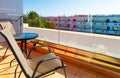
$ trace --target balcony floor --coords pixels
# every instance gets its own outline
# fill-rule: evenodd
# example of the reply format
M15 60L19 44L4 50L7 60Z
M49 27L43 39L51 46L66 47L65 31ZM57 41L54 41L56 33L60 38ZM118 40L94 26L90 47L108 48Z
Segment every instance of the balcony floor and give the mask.
M113 78L108 76L95 71L87 69L83 67L70 62L71 61L65 61L68 59L64 60L64 58L62 58L67 66L66 69L68 78ZM11 67L9 66L10 64L10 62L14 57L11 52L10 50L9 50L6 55L5 59L2 60L1 58L0 63L0 78L12 78L14 77L14 73L17 63L16 61L13 62ZM56 73L48 76L42 77L45 78L64 78L64 75L62 70L58 70L57 72L56 70ZM32 52L31 56L34 58L35 57L41 55L41 53L39 52ZM1 49L3 50L0 50L0 55L2 58L3 52L4 54L5 49ZM20 67L17 71L17 77L20 71ZM21 77L19 78L25 78L24 74L22 73Z

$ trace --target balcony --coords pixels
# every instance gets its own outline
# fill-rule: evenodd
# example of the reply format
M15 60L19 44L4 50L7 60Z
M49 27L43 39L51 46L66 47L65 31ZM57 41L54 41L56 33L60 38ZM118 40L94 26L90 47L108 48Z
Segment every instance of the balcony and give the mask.
M28 27L24 27L23 32L35 32L39 34L39 35L38 39L42 41L41 42L46 44L52 48L55 54L61 57L67 65L66 70L67 68L67 72L68 78L118 78L120 77L120 73L119 69L120 69L119 52L119 47L115 47L115 45L119 46L119 43L115 43L120 41L119 37L117 37L113 38L112 36L108 36L93 34L72 32L68 31L45 29ZM14 74L15 67L17 63L15 60L11 67L9 67L9 61L13 58L14 58L10 51L10 49L5 59L1 59L0 66L1 71L0 77L9 77L13 78ZM33 57L34 57L42 54L46 52L47 50L44 48L38 48L34 53L30 55ZM56 73L49 76L44 77L46 78L64 78L61 71L57 71ZM2 49L0 54L1 56L4 54L2 54L5 49ZM31 44L27 44L28 48L32 47L31 46ZM25 78L23 72L21 78ZM104 39L104 43L100 44ZM20 71L20 67L18 71L18 75ZM105 44L109 42L112 42L108 44ZM110 45L111 44L113 45ZM113 52L115 53L112 53Z

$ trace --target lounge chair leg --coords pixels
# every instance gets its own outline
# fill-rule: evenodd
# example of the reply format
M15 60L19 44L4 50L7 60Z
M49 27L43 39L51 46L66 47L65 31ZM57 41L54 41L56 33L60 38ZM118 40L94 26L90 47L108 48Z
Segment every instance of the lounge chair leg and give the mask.
M15 70L14 77L15 78L16 78L16 74L18 66L18 63L17 66Z
M67 76L66 72L65 67L63 67L65 78L67 78Z
M2 58L3 60L5 56L9 47L7 47L5 52Z
M21 74L22 74L22 70L21 70L19 75L18 78L20 78Z
M35 47L32 47L29 52L26 58L29 59L31 59L31 56L30 55L32 51L34 48Z
M15 59L14 59L10 61L10 68L12 64L12 63Z

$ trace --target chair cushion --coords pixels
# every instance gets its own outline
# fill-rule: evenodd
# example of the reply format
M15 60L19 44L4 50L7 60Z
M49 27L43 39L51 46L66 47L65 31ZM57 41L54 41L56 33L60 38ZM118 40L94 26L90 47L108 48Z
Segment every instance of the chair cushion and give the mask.
M62 67L61 61L58 59L53 59L55 60L50 60L45 62L41 64L40 65L37 71L37 73L38 71L40 75L41 74L55 69L58 67ZM31 68L33 71L35 69L36 65L40 60L53 57L55 56L54 53L47 53L49 54L42 55L42 56L31 59L29 59L27 60L28 64Z

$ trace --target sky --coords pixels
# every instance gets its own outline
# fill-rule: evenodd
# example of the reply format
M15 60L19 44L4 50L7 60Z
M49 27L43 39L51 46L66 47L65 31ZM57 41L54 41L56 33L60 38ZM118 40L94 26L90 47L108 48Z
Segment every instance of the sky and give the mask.
M86 14L93 14L91 15L96 14L120 14L120 1L118 0L23 0L23 13L26 14L30 12L31 11L36 11L39 15L44 16L66 16Z

